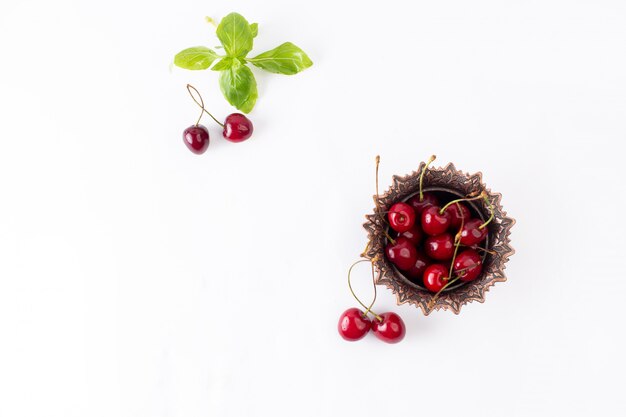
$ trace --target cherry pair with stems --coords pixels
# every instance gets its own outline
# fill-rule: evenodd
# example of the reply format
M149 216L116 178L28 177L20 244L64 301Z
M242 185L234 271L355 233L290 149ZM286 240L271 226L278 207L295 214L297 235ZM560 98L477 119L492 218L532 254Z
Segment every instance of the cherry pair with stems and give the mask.
M348 286L353 296L357 301L365 310L364 312L358 308L351 308L345 311L340 317L338 325L339 334L347 341L356 341L362 339L371 330L378 339L388 343L398 343L404 338L406 331L404 323L400 316L392 312L386 312L379 315L375 313L371 310L376 300L377 293L376 289L374 265L376 258L369 260L360 260L351 265L348 272ZM374 296L370 305L366 306L356 295L351 284L351 274L354 267L358 264L364 262L371 262L372 280L374 288ZM369 312L373 315L374 319L370 321Z
M187 84L187 89L193 100L201 109L201 113L196 123L183 131L183 140L190 151L196 154L201 154L205 152L209 145L209 134L208 129L204 126L199 124L202 116L206 113L219 125L223 128L222 136L226 139L235 143L242 142L248 139L253 133L253 124L247 117L239 113L233 113L227 116L224 123L219 122L209 111L205 109L203 100L197 89L189 84ZM199 100L194 96L194 92L198 96Z

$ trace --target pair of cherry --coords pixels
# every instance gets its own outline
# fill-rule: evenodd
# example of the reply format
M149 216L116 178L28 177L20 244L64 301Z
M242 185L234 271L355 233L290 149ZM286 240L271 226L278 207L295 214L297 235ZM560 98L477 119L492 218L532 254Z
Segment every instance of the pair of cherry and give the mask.
M185 129L183 133L183 140L189 150L196 154L201 154L205 152L209 145L210 139L208 129L204 126L199 124L202 117L205 112L223 129L222 134L224 138L231 142L238 143L246 140L253 134L253 124L245 115L238 113L233 113L227 116L224 123L219 122L212 114L205 109L203 100L199 92L192 86L188 84L187 88L192 98L201 109L200 116L195 124ZM199 102L194 95L193 92L197 94L200 100Z
M362 339L371 330L377 338L387 343L398 343L404 338L406 331L404 323L400 316L392 312L388 312L378 315L372 320L361 310L357 308L350 308L343 313L340 317L338 325L338 330L343 339L349 341L356 341Z
M344 340L351 341L356 341L362 339L371 330L377 338L388 343L398 343L404 338L406 331L404 323L400 316L392 312L377 314L372 311L377 295L374 265L375 259L370 260L360 260L352 264L348 272L348 286L352 295L362 307L366 309L365 312L357 308L352 308L348 309L341 314L338 324L338 332ZM351 274L354 267L358 264L363 262L370 262L371 266L372 280L374 291L374 296L371 303L368 307L358 298L353 289L351 283ZM375 317L372 321L369 317L370 313Z

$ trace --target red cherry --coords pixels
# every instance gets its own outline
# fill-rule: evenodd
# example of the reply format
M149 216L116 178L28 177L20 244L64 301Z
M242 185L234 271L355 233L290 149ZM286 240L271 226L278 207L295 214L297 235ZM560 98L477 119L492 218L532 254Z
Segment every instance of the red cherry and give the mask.
M417 251L416 261L412 267L406 271L405 270L405 275L411 279L412 281L421 283L422 281L423 274L428 265L432 263L431 259L421 252Z
M475 280L480 274L482 270L482 260L479 254L474 249L467 249L460 253L459 253L455 259L453 269L454 274L459 276L461 281L467 282Z
M391 343L391 344L400 342L405 337L406 329L404 323L400 316L392 312L387 312L380 315L382 322L377 319L372 321L371 328L375 336L387 343Z
M201 154L205 152L209 145L209 133L206 127L199 125L193 125L185 129L183 135L183 140L189 150L196 154Z
M421 223L422 229L427 235L435 236L444 233L450 225L451 221L451 216L447 210L440 214L441 207L432 205L426 208L425 208L421 215Z
M467 246L471 246L475 245L479 243L487 236L488 232L487 227L480 227L483 223L483 221L479 219L471 219L466 221L461 232L461 236L460 240L461 244Z
M457 231L461 225L462 221L464 222L470 220L471 214L467 206L461 203L455 203L445 209L445 212L449 212L450 216L450 220L451 228Z
M416 261L417 253L415 247L411 244L409 240L403 237L398 237L395 244L388 244L385 249L387 257L399 270L408 270L413 267Z
M424 244L425 251L428 256L436 260L440 260L440 261L452 259L454 252L454 239L449 233L445 233L437 236L431 236L427 238Z
M393 205L390 209L388 215L389 224L392 229L400 233L405 232L411 229L415 223L416 217L414 210L408 204L400 202Z
M431 193L425 192L423 194L423 198L421 201L419 194L409 199L407 203L412 206L416 214L421 214L423 210L427 207L431 205L439 206L439 200L435 195Z
M223 137L232 142L236 143L244 141L252 135L253 131L253 124L245 115L238 113L228 115L224 123L223 130Z
M340 317L338 325L338 330L343 339L350 341L357 341L364 337L370 329L371 325L371 321L359 308L350 308L343 313Z
M416 224L412 227L412 228L404 232L399 234L399 236L404 237L415 246L419 245L422 239L423 235L423 233L420 227Z
M448 268L441 264L433 264L426 268L423 277L424 284L428 290L435 293L439 292L448 282Z

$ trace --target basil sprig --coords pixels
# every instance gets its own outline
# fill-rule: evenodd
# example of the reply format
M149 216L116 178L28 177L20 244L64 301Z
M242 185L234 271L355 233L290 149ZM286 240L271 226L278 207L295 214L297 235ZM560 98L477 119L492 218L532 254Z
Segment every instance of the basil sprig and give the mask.
M249 113L253 109L258 97L257 85L254 75L247 64L251 64L266 71L279 74L293 75L309 67L313 64L304 51L292 43L286 42L273 49L260 54L252 58L247 57L253 48L253 41L258 33L258 23L249 24L244 17L237 13L231 13L222 19L217 28L216 34L226 54L220 55L210 48L201 46L188 48L175 55L174 64L179 67L190 70L203 70L210 69L220 72L219 81L220 88L224 96L230 104L245 113Z

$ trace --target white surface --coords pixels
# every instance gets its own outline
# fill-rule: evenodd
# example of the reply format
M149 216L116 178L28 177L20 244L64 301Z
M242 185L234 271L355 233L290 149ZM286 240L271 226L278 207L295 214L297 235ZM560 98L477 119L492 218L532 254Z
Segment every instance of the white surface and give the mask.
M91 2L2 1L0 17L0 200L0 416L391 416L408 415L485 416L626 415L624 313L625 309L623 152L626 135L626 5L623 1L324 2L263 1ZM518 220L511 238L517 252L506 268L509 281L490 290L486 303L465 305L459 317L443 311L426 318L410 306L396 307L392 293L381 289L377 310L397 310L409 325L405 342L391 347L372 337L350 345L335 333L338 314L355 304L346 287L345 274L366 243L362 217L372 209L374 155L382 155L381 184L386 188L393 174L406 174L432 153L470 172L481 170L490 188L503 193L505 209ZM260 98L252 116L256 129L253 140L238 146L224 142L211 124L212 143L205 156L195 157L182 145L181 132L197 118L197 109L185 91L187 81L199 87L210 109L223 117L231 111L219 93L216 73L168 70L173 53L188 46L217 44L203 16L219 17L234 9L260 24L255 50L261 52L289 39L307 51L316 65L293 78L258 73ZM367 267L354 278L360 292L369 297Z

